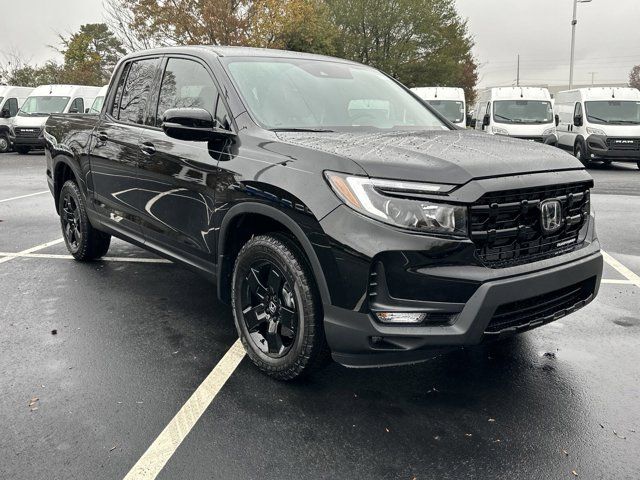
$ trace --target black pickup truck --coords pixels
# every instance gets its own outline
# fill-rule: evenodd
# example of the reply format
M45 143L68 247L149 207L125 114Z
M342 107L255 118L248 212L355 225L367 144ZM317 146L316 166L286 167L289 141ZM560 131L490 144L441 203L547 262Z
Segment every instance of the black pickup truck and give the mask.
M549 146L459 130L391 77L371 68L344 60L292 52L226 47L177 47L140 52L125 57L116 68L100 115L52 115L45 127L47 175L69 251L79 261L95 260L106 254L112 234L193 269L216 282L219 299L232 304L236 328L250 358L262 370L279 379L293 379L320 367L329 357L344 365L358 367L412 363L432 357L434 351L502 338L551 322L584 306L597 295L603 266L590 203L591 178L575 158Z

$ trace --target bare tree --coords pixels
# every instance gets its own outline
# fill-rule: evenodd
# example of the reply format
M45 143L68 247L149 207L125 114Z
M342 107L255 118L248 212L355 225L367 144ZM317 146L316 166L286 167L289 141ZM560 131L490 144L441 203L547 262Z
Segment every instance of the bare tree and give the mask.
M153 37L139 36L133 27L135 21L135 17L134 13L130 7L130 2L127 0L103 0L103 6L105 12L104 17L106 23L122 43L124 47L128 52L152 48L160 46L159 42Z
M2 53L2 57L0 59L0 85L7 84L11 78L13 78L15 72L22 69L30 64L30 59L26 59L18 49L14 48Z

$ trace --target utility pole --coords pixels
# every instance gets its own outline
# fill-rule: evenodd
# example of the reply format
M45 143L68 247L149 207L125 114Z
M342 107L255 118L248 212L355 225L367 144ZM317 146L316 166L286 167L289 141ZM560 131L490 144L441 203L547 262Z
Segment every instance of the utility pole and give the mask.
M516 86L520 87L520 54L518 54L517 57L517 73Z
M574 68L575 46L575 39L577 20L577 3L588 3L593 0L574 0L573 10L572 29L571 49L570 68L569 89L571 90L573 88Z
M593 87L595 84L595 75L599 72L589 72L590 75L591 73L591 86Z

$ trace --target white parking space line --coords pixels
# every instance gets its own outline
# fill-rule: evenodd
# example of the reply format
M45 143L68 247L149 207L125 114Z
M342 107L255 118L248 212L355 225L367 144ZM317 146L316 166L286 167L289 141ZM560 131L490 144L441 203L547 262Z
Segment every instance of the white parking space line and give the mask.
M42 250L51 246L59 244L65 240L63 238L59 238L59 239L48 242L22 251L17 253L12 256L5 256L0 259L0 264L5 263L15 258L18 258L18 256L30 254L37 251Z
M47 189L46 191L42 191L34 193L24 195L5 199L0 200L0 203L2 203L20 199L30 197L47 193L51 193Z
M208 407L245 356L245 352L239 338L231 347L220 361L200 385L138 461L124 478L124 480L150 480L155 479Z
M629 281L630 280L618 279L602 279L601 282L603 284L610 284L629 285L633 285L633 282Z
M0 257L26 258L47 259L74 260L74 257L70 255L58 254L47 254L25 253L18 253L0 252ZM143 258L121 257L103 257L98 261L114 262L137 263L171 264L172 262L168 260L156 258Z
M602 255L607 263L616 270L627 279L631 283L640 288L640 277L606 252L602 251Z

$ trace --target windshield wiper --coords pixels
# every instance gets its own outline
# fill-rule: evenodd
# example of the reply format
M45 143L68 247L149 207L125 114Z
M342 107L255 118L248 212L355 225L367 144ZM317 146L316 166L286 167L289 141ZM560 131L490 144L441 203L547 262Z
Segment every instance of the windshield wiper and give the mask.
M495 115L493 116L498 117L509 122L514 122L514 119L507 117L504 116L496 113L493 114Z
M631 125L635 125L640 124L640 121L628 120L609 120L609 123L614 124L619 124L624 125L626 124Z
M302 128L292 127L290 128L276 128L270 129L270 131L275 132L334 132L333 130L320 128Z
M588 119L595 119L596 121L600 121L606 123L611 123L611 121L598 117L592 115L588 115Z

